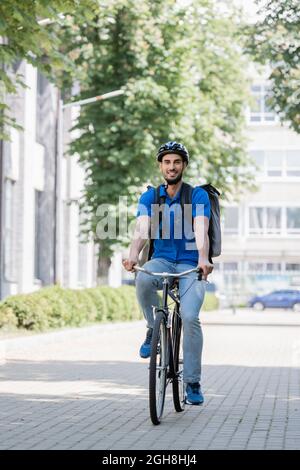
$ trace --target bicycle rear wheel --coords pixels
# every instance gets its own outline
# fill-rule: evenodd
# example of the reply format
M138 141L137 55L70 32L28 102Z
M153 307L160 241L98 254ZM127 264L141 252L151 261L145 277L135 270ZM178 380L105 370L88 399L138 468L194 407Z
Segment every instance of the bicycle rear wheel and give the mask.
M185 407L185 386L183 380L183 334L182 321L176 309L173 314L172 329L172 340L174 355L174 367L176 376L173 380L172 384L173 392L173 401L176 412L182 412Z
M149 376L149 393L150 415L153 424L156 425L160 424L163 413L165 399L166 387L167 371L169 359L168 348L167 331L164 312L160 310L161 311L157 311L152 338L151 347L150 367Z

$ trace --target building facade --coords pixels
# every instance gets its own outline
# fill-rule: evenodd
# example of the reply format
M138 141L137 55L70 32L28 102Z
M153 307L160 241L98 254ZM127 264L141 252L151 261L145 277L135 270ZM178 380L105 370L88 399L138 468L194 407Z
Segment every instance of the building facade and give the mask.
M19 91L18 95L8 98L13 115L22 127L22 131L11 129L10 142L2 142L1 154L1 264L0 295L1 299L13 294L33 291L56 282L66 287L90 287L96 284L97 259L95 247L91 239L86 243L82 243L80 237L80 224L79 201L83 187L85 175L76 158L59 152L60 139L59 112L59 91L33 67L25 62L19 62L13 72L22 74L27 87ZM64 138L66 144L73 117L73 110L65 110L63 118Z
M278 117L268 109L268 83L266 79L252 71L252 91L253 103L247 113L247 130L249 159L255 161L254 180L259 190L244 195L238 203L228 204L224 207L223 220L223 247L222 256L216 260L216 267L214 278L221 292L229 298L240 296L241 303L253 294L258 294L281 288L300 288L300 136L290 129L287 124L280 124Z

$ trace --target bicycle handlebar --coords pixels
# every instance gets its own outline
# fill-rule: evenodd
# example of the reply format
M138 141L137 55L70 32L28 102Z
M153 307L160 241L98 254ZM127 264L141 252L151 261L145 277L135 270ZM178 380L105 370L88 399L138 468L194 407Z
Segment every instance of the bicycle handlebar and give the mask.
M198 280L202 280L202 271L199 267L195 268L185 271L181 273L171 273L165 272L155 273L136 265L132 268L136 271L144 272L144 273L155 276L160 276L166 278L172 277L179 278L177 277L182 277L193 272L197 272L199 274L198 279Z

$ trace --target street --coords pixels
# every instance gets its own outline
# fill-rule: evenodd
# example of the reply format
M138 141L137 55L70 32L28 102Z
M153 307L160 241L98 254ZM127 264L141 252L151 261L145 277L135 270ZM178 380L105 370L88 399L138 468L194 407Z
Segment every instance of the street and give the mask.
M206 401L202 407L187 406L183 413L174 412L170 388L167 396L164 418L161 425L153 426L150 421L148 407L148 361L138 358L138 351L145 334L144 322L102 325L69 332L55 333L3 341L0 390L0 449L143 449L147 450L172 449L180 450L197 449L300 449L300 325L299 314L283 311L274 313L277 320L272 324L273 312L248 313L246 322L242 315L202 314L204 338L202 387ZM258 314L263 325L255 322Z

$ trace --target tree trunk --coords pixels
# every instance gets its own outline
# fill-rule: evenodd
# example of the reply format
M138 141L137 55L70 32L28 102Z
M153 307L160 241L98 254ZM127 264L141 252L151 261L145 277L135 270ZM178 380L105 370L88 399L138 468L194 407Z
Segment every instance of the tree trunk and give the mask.
M96 283L99 285L107 285L108 283L108 274L109 268L111 264L111 260L109 257L105 256L99 254L98 262L97 277L98 282Z

